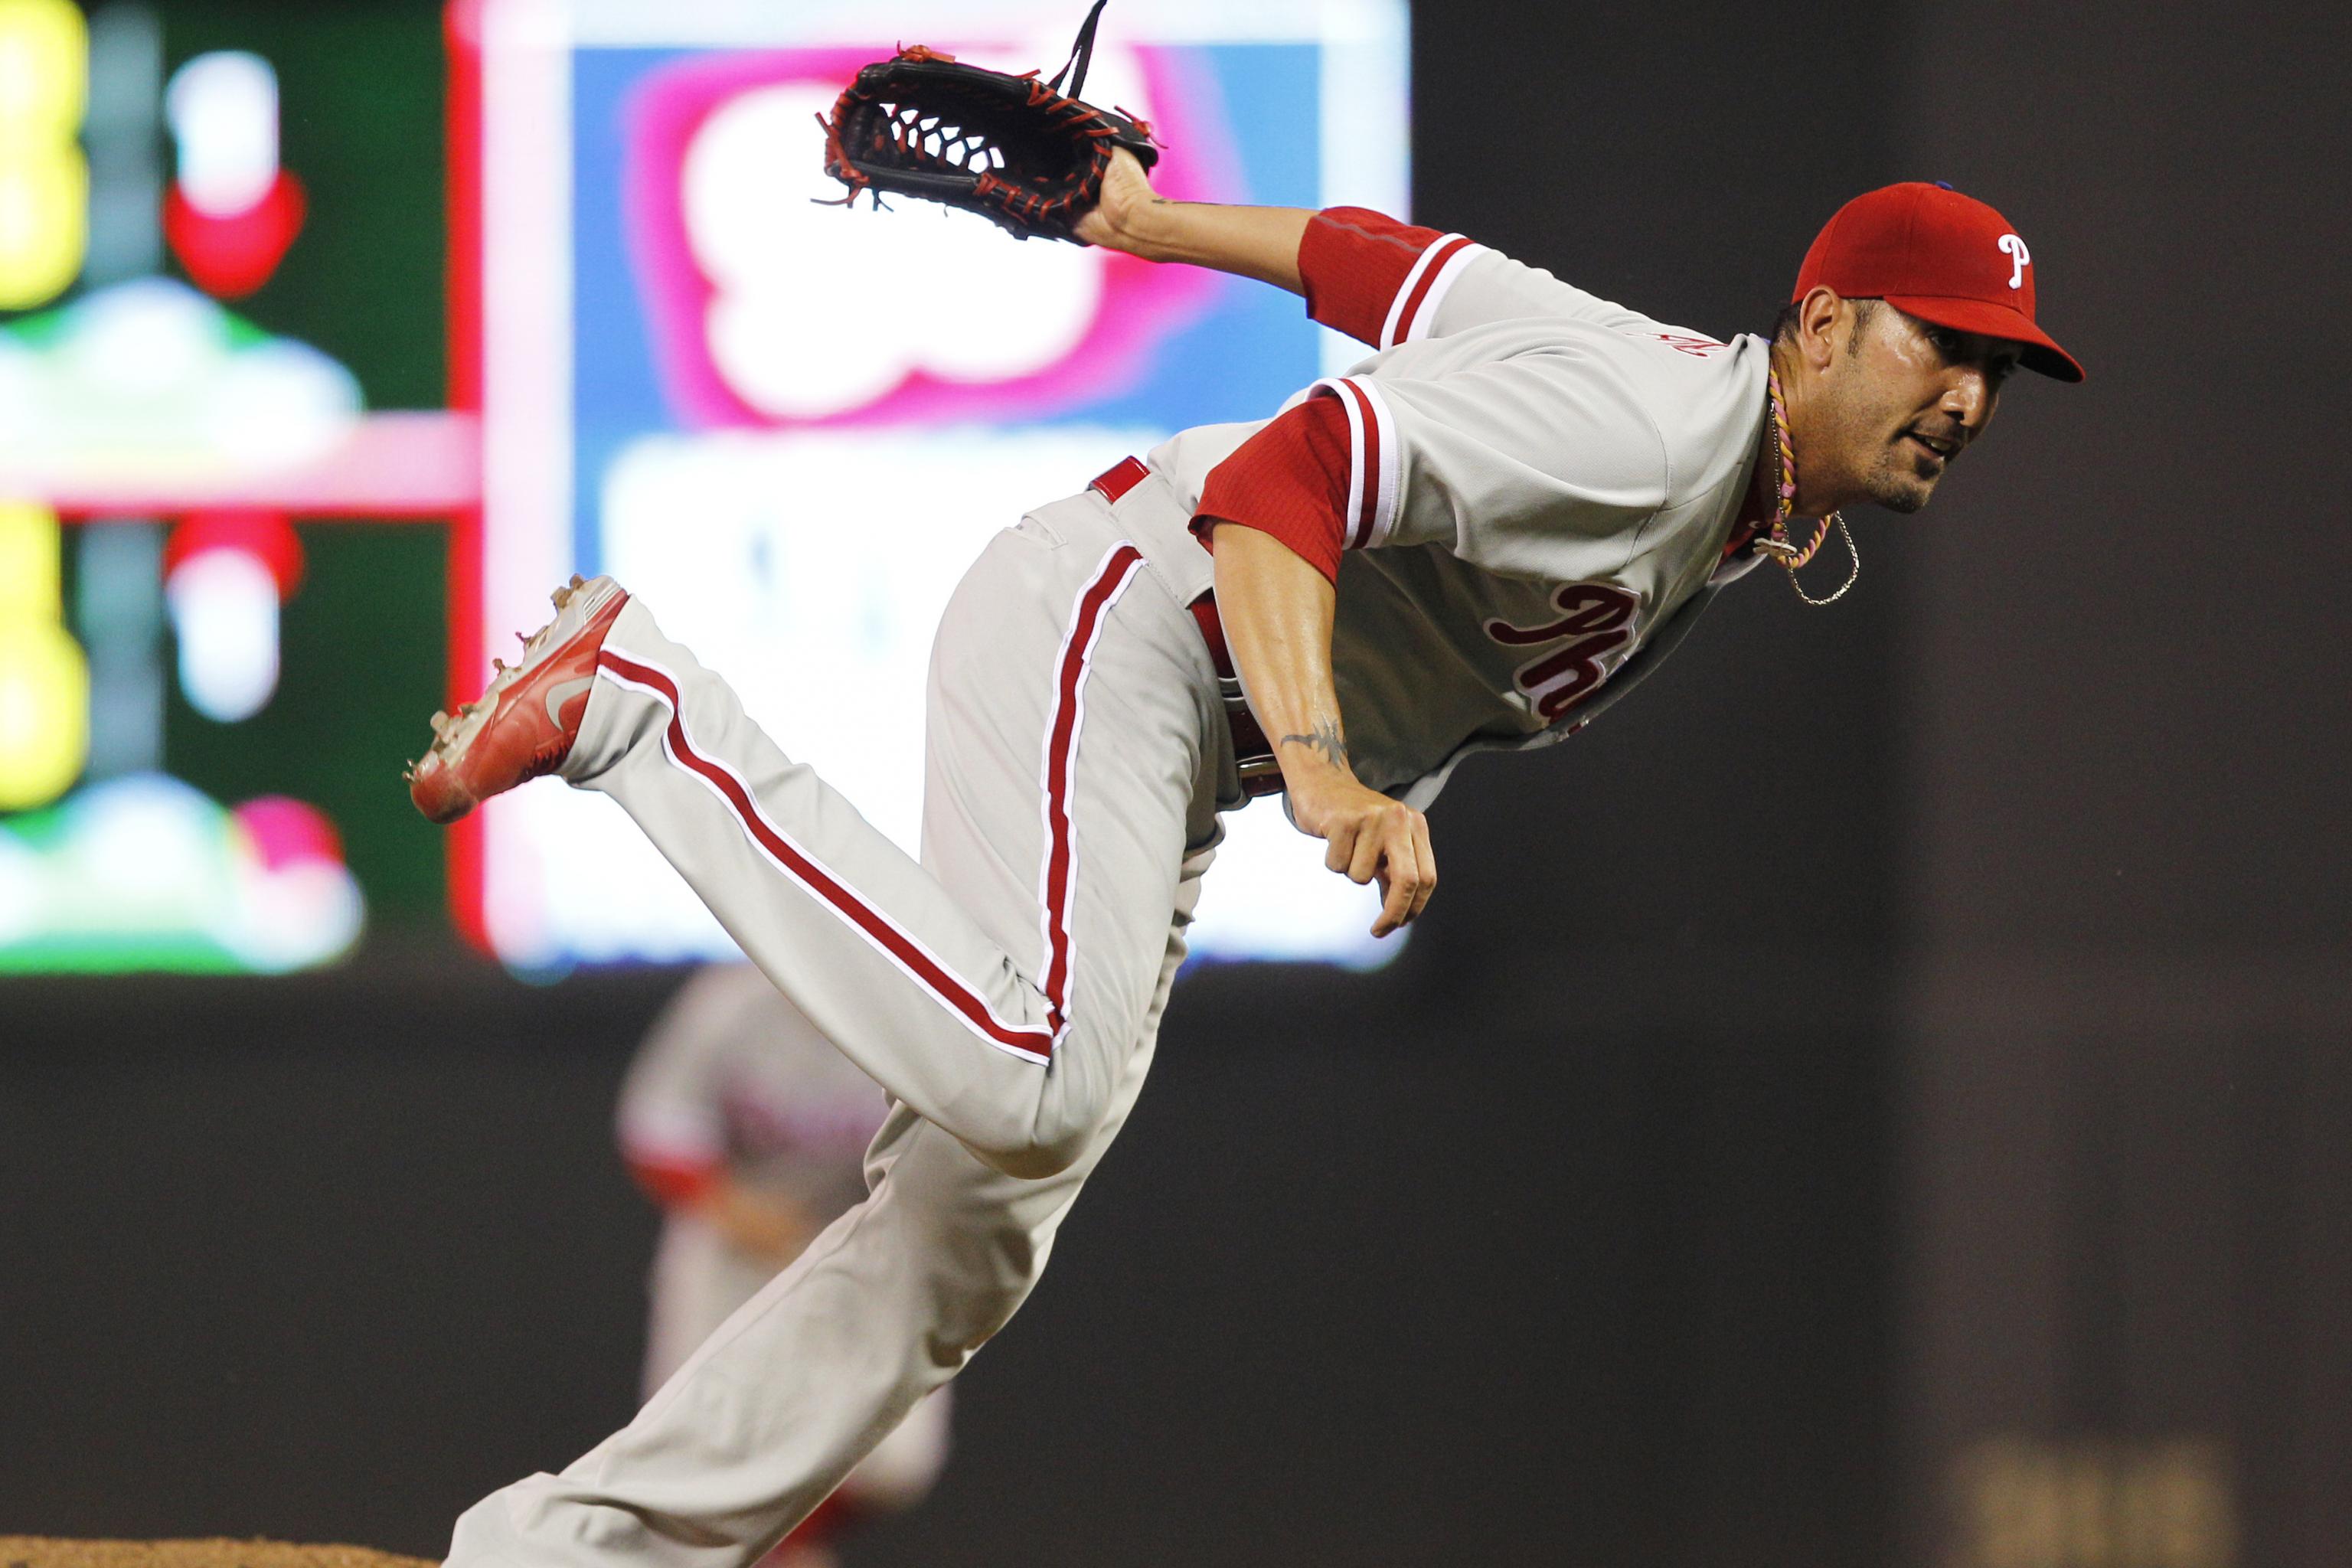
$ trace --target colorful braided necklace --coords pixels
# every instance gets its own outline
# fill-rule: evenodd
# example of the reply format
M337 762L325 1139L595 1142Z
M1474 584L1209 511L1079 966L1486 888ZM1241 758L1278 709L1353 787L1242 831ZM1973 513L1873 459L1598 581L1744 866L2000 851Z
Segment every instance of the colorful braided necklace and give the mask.
M1788 419L1777 370L1768 372L1769 416L1778 478L1778 498L1768 534L1755 541L1755 548L1785 568L1793 589L1806 604L1817 606L1829 605L1844 596L1859 577L1859 554L1840 511L1833 511L1820 521L1811 542L1801 548L1794 543L1788 528L1797 491L1794 442L1787 434ZM1837 590L1818 599L1807 594L1796 574L1813 559L1826 541L1832 525L1843 540L1853 563L1849 576Z

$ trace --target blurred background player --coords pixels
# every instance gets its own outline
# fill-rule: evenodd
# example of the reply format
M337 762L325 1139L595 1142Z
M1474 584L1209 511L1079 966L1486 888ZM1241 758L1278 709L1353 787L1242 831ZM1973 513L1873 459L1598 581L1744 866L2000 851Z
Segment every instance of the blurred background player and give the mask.
M678 991L650 1029L626 1076L616 1117L620 1148L636 1182L663 1207L664 1223L649 1282L650 1309L641 1394L648 1400L704 1341L837 1217L866 1195L861 1158L887 1111L887 1096L749 963L724 963L698 970ZM947 1456L950 1402L944 1390L926 1400L851 1473L830 1500L783 1541L766 1561L769 1568L830 1568L835 1533L861 1517L908 1509L928 1494Z

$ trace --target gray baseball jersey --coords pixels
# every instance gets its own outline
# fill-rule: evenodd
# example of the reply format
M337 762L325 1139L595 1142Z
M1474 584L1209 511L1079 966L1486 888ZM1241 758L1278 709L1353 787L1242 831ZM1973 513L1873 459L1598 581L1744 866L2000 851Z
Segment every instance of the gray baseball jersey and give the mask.
M1381 347L1342 377L1318 382L1284 405L1328 397L1344 418L1347 489L1332 654L1351 761L1364 783L1425 808L1465 753L1551 744L1583 726L1688 632L1709 592L1749 570L1757 557L1725 554L1752 484L1764 426L1769 345L1750 335L1726 343L1636 313L1466 239L1343 208L1318 217L1302 256L1318 316ZM1148 459L1187 519L1199 512L1212 476L1274 421L1191 428L1153 449Z
M1351 750L1367 781L1425 802L1467 751L1541 743L1589 716L1637 660L1654 661L1725 570L1765 417L1763 347L1677 332L1446 236L1346 211L1316 218L1299 254L1311 309L1381 351L1267 423L1189 431L1100 488L1039 509L989 543L942 615L928 688L924 837L919 865L749 719L731 689L632 599L613 617L563 778L619 803L780 991L897 1102L866 1163L870 1193L710 1338L629 1426L559 1474L532 1476L485 1500L459 1520L449 1559L460 1568L743 1568L817 1503L877 1440L1007 1322L1042 1273L1064 1218L1141 1092L1221 812L1245 798L1216 666L1191 605L1213 583L1212 560L1190 529L1198 511L1285 536L1339 583L1337 665ZM584 589L591 608L622 589L602 579Z

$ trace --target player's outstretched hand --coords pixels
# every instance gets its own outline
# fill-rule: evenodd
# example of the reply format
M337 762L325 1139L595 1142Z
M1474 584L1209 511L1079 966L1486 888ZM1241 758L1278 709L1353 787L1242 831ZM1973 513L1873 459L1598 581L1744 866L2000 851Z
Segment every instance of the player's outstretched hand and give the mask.
M1292 787L1291 810L1300 829L1327 842L1326 867L1361 885L1378 879L1383 898L1382 910L1370 929L1373 937L1385 937L1417 917L1427 905L1436 885L1436 869L1425 814L1337 773L1306 790Z
M1294 293L1306 291L1297 259L1307 225L1317 214L1307 209L1234 205L1168 199L1155 193L1143 163L1125 148L1114 148L1095 205L1072 225L1073 235L1086 242L1155 262L1201 266L1267 282Z
M1141 163L1125 148L1116 148L1104 175L1100 195L1094 207L1079 217L1072 228L1080 239L1107 248L1137 253L1141 243L1137 223L1148 207L1157 200Z

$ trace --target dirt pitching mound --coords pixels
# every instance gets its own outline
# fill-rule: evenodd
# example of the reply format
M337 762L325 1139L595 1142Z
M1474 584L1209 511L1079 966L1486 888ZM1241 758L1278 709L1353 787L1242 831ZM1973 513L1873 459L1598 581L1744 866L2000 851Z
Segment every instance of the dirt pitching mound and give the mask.
M260 1540L110 1541L0 1536L0 1568L436 1568L430 1561L347 1545L304 1545Z

